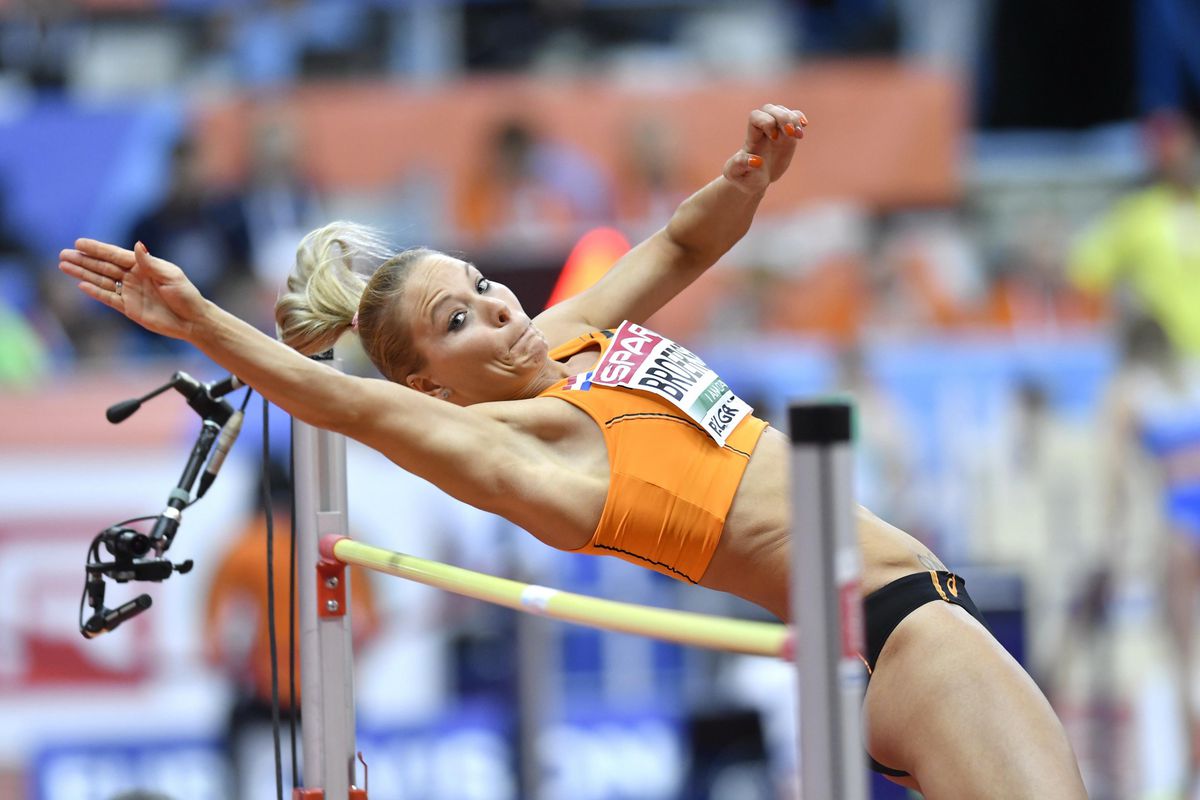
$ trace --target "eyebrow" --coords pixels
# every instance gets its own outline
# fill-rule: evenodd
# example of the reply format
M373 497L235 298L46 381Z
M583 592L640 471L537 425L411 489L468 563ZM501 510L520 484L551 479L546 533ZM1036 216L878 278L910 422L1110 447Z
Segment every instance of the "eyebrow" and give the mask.
M430 317L432 322L435 326L438 324L439 310L443 304L453 299L453 298L447 295L438 300L431 308ZM463 263L465 276L469 281L472 264L464 261Z

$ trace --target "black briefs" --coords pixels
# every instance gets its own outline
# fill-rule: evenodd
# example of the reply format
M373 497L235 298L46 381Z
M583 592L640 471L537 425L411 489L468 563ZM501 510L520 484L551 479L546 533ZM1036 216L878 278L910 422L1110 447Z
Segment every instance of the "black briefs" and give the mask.
M930 602L939 600L960 606L986 627L986 622L965 589L965 580L949 572L931 570L902 577L869 594L863 601L864 612L866 653L864 657L869 673L873 673L879 656L891 634L904 618L918 608ZM891 777L907 777L908 773L887 767L874 760L869 756L871 769Z

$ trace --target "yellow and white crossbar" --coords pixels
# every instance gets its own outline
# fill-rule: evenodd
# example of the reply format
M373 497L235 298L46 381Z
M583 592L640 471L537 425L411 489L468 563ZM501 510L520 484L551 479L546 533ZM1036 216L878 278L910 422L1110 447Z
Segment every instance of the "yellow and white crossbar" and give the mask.
M681 644L739 653L793 659L794 651L791 629L781 624L728 618L607 600L502 578L367 545L345 537L327 537L321 541L321 553L325 558L389 574L447 591L524 612L601 629L641 635Z

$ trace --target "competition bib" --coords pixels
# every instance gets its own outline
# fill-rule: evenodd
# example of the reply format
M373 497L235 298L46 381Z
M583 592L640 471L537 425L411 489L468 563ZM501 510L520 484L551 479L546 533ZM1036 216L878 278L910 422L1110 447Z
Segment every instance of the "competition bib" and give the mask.
M633 389L652 393L668 401L697 423L719 445L724 445L728 436L753 409L734 394L721 378L697 356L682 346L641 326L625 321L617 329L606 353L591 372L589 380L595 384Z

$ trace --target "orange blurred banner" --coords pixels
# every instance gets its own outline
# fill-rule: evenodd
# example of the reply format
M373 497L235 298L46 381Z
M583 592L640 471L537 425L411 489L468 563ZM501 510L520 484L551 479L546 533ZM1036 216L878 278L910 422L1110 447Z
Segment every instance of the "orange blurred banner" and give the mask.
M650 122L668 130L674 167L693 189L719 174L725 161L742 143L749 111L771 101L803 109L811 123L790 178L765 198L764 209L777 212L815 200L852 200L877 208L953 203L960 193L959 156L966 120L964 88L949 75L889 61L850 61L813 64L766 79L704 80L667 86L649 78L643 86L600 80L542 80L517 76L469 78L423 87L391 82L305 85L270 101L248 96L209 104L197 120L200 144L213 178L221 182L235 182L247 172L251 132L263 122L285 120L296 126L308 175L324 190L377 190L401 183L408 175L443 175L457 206L486 162L488 137L503 123L517 118L547 139L578 148L620 183L639 180L633 149L638 129Z

